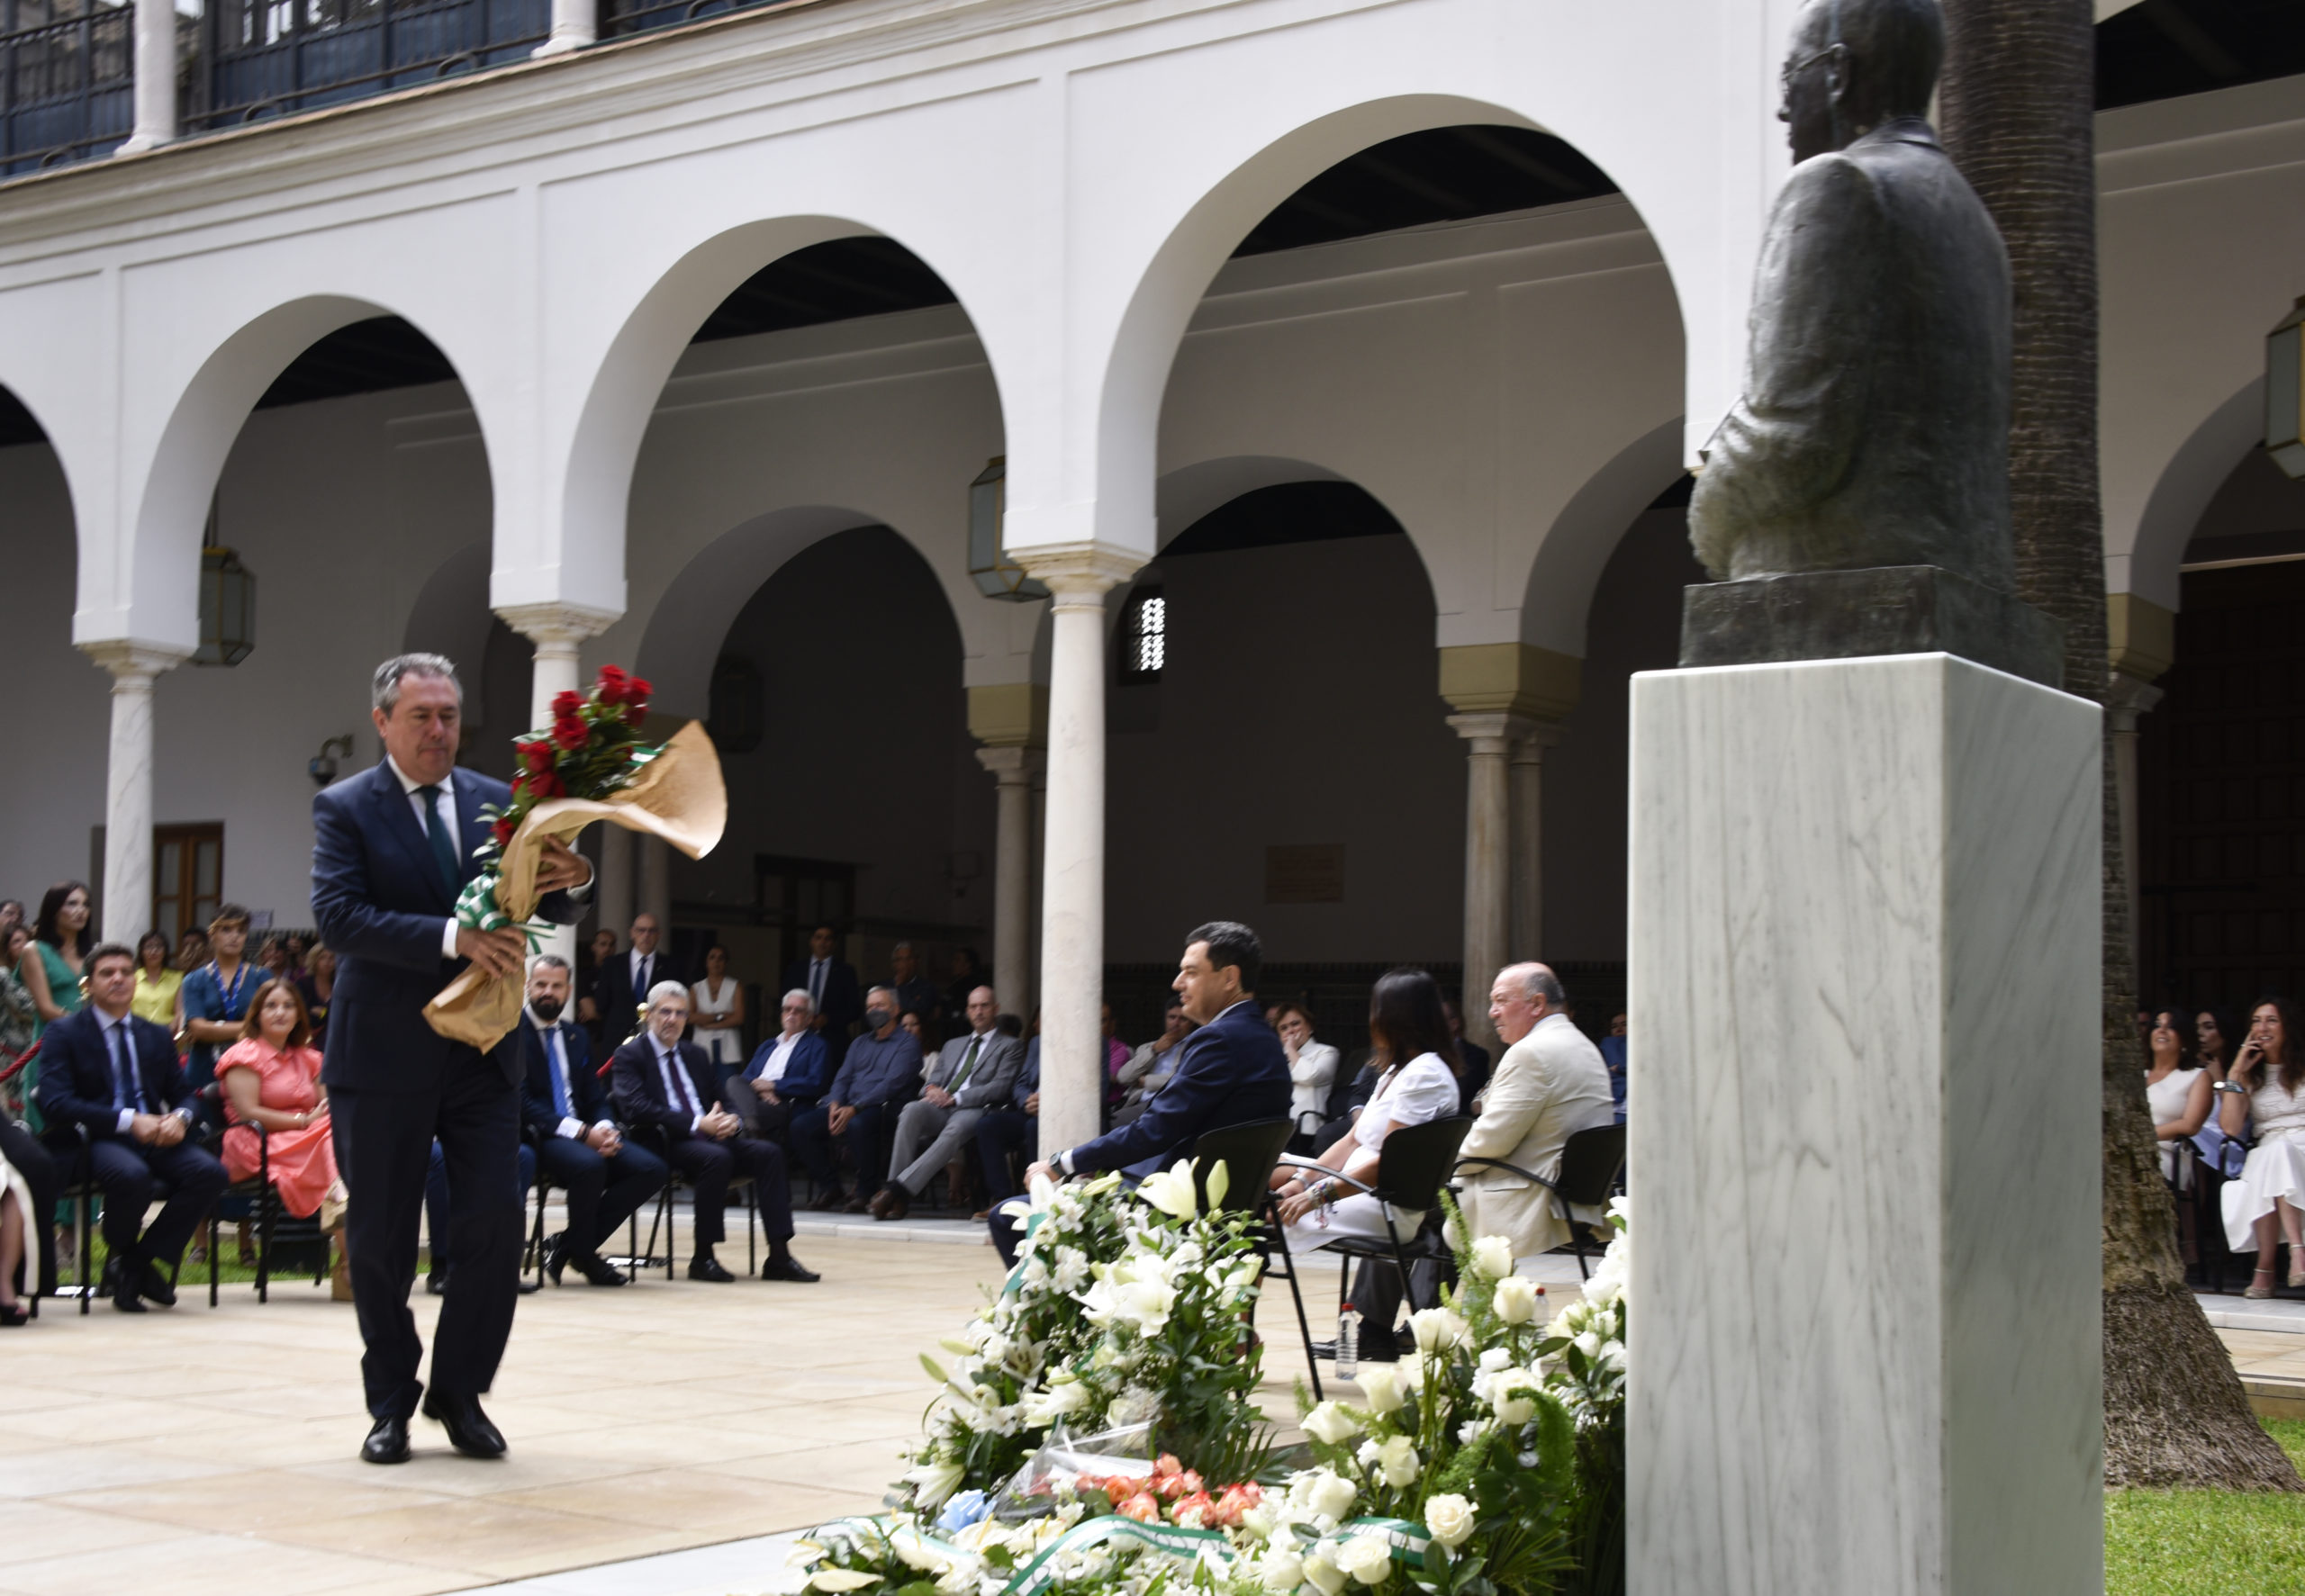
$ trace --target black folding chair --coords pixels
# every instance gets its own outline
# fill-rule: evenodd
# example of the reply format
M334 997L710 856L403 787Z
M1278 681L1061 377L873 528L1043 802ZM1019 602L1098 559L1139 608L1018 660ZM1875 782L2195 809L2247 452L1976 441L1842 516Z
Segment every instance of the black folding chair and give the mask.
M1293 1117L1222 1127L1204 1133L1193 1144L1193 1170L1198 1199L1204 1208L1209 1206L1207 1180L1219 1163L1226 1168L1226 1186L1222 1211L1258 1214L1256 1231L1265 1276L1277 1275L1288 1281L1301 1333L1309 1350L1311 1338L1298 1276L1281 1234L1270 1178L1295 1130ZM1320 1398L1319 1375L1308 1355L1316 1399Z
M104 1195L102 1186L95 1180L90 1150L93 1141L85 1126L76 1125L77 1148L52 1141L46 1145L68 1157L59 1199L74 1204L77 1246L77 1271L81 1315L87 1315L102 1284L94 1277L95 1203ZM155 1174L153 1196L164 1202L173 1192L169 1182ZM216 1305L213 1253L213 1215L210 1219L212 1270L211 1306ZM208 1127L195 1123L190 1139L195 1146L208 1141ZM181 1258L168 1270L172 1288L180 1278Z
M1500 1168L1548 1189L1555 1214L1568 1226L1582 1277L1590 1277L1586 1260L1586 1245L1600 1246L1589 1225L1573 1217L1572 1206L1603 1208L1616 1191L1625 1160L1625 1125L1618 1123L1593 1127L1573 1133L1566 1140L1556 1176L1550 1179L1497 1159L1477 1157L1458 1161L1457 1172L1478 1167Z
M657 1153L666 1165L669 1177L659 1194L647 1240L634 1256L633 1277L637 1278L641 1260L652 1261L660 1224L665 1239L664 1262L668 1282L676 1278L678 1254L675 1238L676 1212L673 1200L677 1190L688 1186L688 1178L670 1157L671 1136L661 1127L651 1125L624 1132L627 1140L637 1140ZM757 1273L757 1195L751 1174L740 1169L732 1174L729 1191L732 1197L742 1188L746 1231L748 1273Z
M1385 1223L1383 1239L1341 1237L1318 1248L1345 1259L1391 1263L1400 1274L1404 1296L1413 1310L1416 1306L1411 1258L1446 1258L1435 1228L1428 1221L1456 1159L1457 1151L1474 1122L1461 1116L1391 1130L1384 1140L1375 1184L1367 1184L1305 1159L1287 1158L1280 1161L1314 1171L1378 1200ZM1347 1305L1351 1268L1348 1266L1340 1272L1338 1317ZM1402 1214L1424 1214L1406 1244L1398 1234ZM1306 1347L1309 1364L1314 1358L1308 1330Z

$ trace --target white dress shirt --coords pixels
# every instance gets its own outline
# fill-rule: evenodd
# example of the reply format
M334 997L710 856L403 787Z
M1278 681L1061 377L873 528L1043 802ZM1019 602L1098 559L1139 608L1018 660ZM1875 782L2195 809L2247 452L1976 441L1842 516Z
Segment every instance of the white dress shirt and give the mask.
M140 1101L143 1091L133 1044L133 1032L128 1027L132 1010L115 1018L99 1008L95 1010L103 1034L107 1076L112 1081L113 1095L120 1091L119 1069L122 1057L127 1059L128 1090ZM127 1135L139 1110L133 1106L120 1110L116 1121L115 1134ZM181 1108L174 1112L189 1126L193 1115Z
M800 1034L781 1037L757 1078L773 1085L780 1082L788 1067L791 1056L801 1036L809 1033L804 1030Z
M667 1050L663 1043L652 1034L649 1039L659 1066L660 1075L668 1107L688 1106L692 1107L692 1132L701 1134L704 1114L696 1097L693 1085L682 1064Z
M386 762L407 795L419 826L429 844L430 828L428 816L436 811L444 824L446 834L460 862L468 856L458 829L456 807L454 771L439 784L437 795L429 800L422 789L425 785L410 777L388 753ZM452 915L443 923L442 956L447 960L458 959L457 939L459 924ZM591 884L589 877L583 884L567 889L573 900L582 902L588 898Z
M557 1022L547 1023L540 1019L532 1008L524 1005L523 1014L528 1023L536 1026L546 1041L548 1069L557 1079L562 1096L574 1106L574 1094L562 1031ZM591 1128L573 1115L566 1115L559 1122L556 1132L559 1136L582 1141ZM610 1126L613 1122L604 1120L596 1123L601 1126Z

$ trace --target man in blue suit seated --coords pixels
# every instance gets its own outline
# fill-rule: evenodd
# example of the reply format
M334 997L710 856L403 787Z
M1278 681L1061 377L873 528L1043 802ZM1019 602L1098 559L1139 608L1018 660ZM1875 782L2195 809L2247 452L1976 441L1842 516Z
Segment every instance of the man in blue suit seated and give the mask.
M1173 987L1183 998L1185 1012L1199 1025L1180 1046L1173 1074L1134 1121L1033 1165L1026 1175L1058 1178L1117 1169L1133 1181L1189 1156L1196 1141L1207 1132L1243 1123L1288 1118L1293 1088L1285 1050L1253 998L1261 957L1257 935L1242 923L1218 921L1202 925L1190 933ZM1012 1216L996 1211L989 1221L996 1246L1012 1265L1020 1227Z
M50 1025L43 1036L37 1097L51 1145L77 1156L79 1130L86 1132L88 1171L104 1193L103 1222L113 1307L123 1312L143 1312L145 1298L172 1307L176 1299L170 1276L196 1226L229 1183L220 1160L186 1139L196 1115L196 1102L167 1030L132 1014L136 957L126 946L104 942L84 960L89 995L86 1006ZM157 1183L169 1188L158 1219L139 1235Z
M831 1053L822 1035L814 1029L815 1005L804 988L786 992L781 1005L781 1032L764 1040L737 1078L728 1083L728 1097L750 1131L787 1146L791 1117L817 1105L829 1087L832 1074Z
M510 803L507 784L454 764L461 736L461 691L450 660L419 653L384 661L372 678L372 717L386 757L316 796L312 902L318 928L339 959L323 1066L338 1166L351 1196L346 1224L366 1404L374 1423L360 1452L365 1462L396 1465L409 1457L408 1422L417 1410L444 1424L456 1450L480 1458L502 1456L506 1441L479 1406L504 1352L516 1302L522 1227L516 1178L521 1069L510 1050L488 1054L436 1033L424 1018L429 1000L470 964L497 977L520 979L528 943L518 927L485 933L460 925L453 912L459 893L480 871L473 853L490 835L483 807ZM437 1137L446 1163L456 1281L438 1320L429 1390L416 1377L423 1351L409 1306L430 1147ZM565 925L580 919L591 866L556 841L539 860L538 918Z
M545 1172L565 1193L567 1228L548 1242L543 1267L557 1285L571 1265L593 1286L621 1286L627 1278L599 1255L599 1246L664 1186L670 1176L664 1162L649 1150L626 1142L611 1112L608 1089L591 1063L585 1032L565 1016L571 987L571 969L558 955L545 954L533 960L522 1022L501 1046L517 1049L524 1066L523 1118Z

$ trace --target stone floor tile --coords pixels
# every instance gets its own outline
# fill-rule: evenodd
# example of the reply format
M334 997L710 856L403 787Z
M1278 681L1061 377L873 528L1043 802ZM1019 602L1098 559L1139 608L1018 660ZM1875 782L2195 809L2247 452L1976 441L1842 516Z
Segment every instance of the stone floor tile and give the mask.
M112 1513L91 1511L50 1501L0 1501L0 1576L16 1563L64 1556L104 1547L128 1546L144 1541L176 1537L182 1531L168 1524L130 1521Z

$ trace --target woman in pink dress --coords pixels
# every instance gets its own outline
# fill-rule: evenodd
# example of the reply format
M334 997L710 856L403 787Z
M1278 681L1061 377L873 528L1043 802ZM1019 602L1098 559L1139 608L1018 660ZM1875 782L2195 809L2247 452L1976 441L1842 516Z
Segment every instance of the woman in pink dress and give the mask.
M259 1170L259 1140L250 1125L263 1125L271 1181L286 1213L300 1218L314 1214L339 1183L324 1091L319 1082L322 1055L310 1045L310 1025L303 1000L292 979L277 977L267 981L250 996L240 1040L220 1057L215 1069L224 1095L228 1129L223 1142L223 1163L233 1182L252 1178Z

